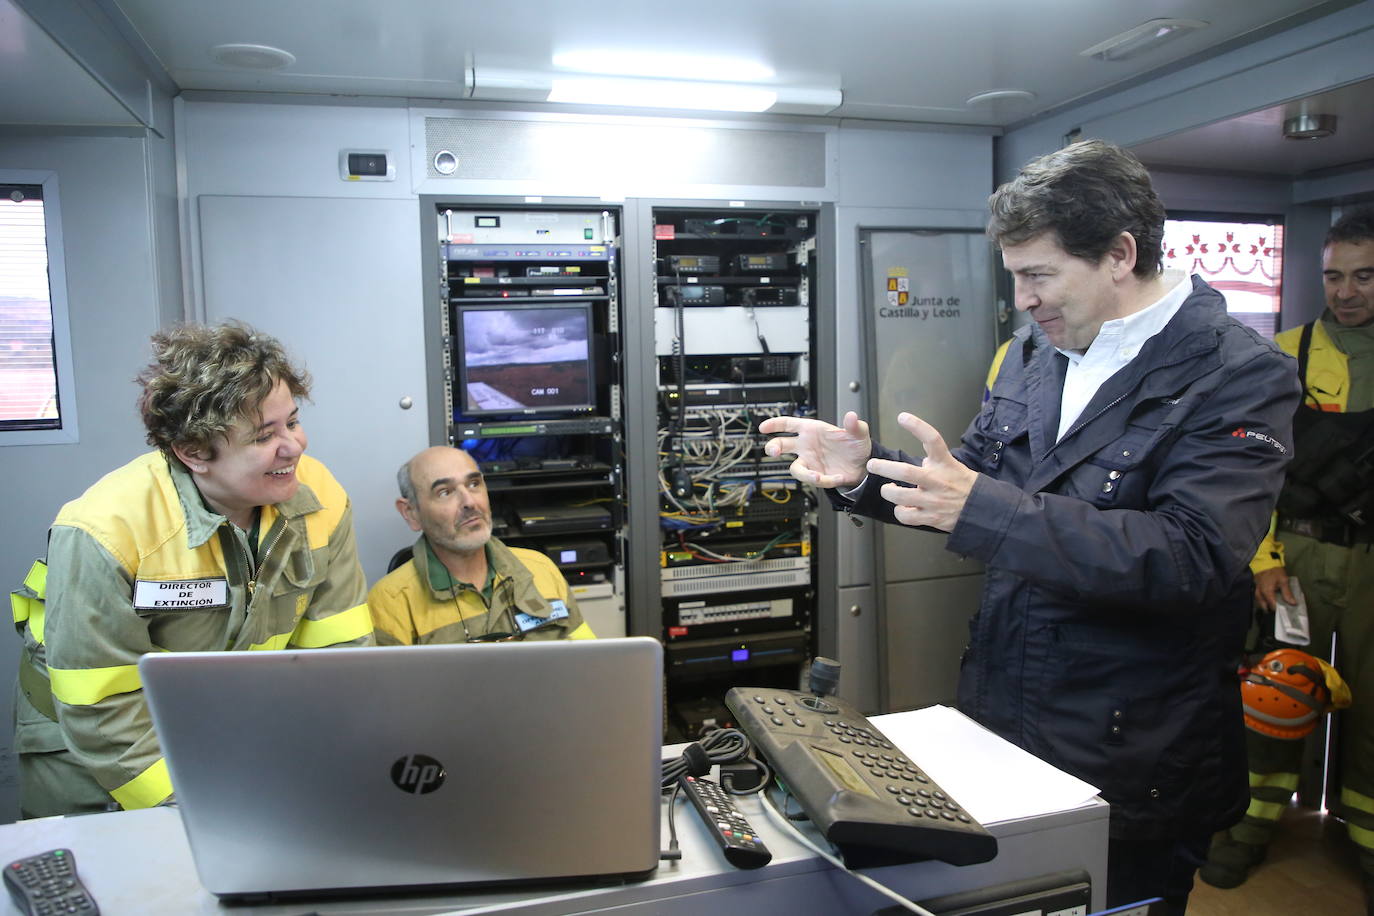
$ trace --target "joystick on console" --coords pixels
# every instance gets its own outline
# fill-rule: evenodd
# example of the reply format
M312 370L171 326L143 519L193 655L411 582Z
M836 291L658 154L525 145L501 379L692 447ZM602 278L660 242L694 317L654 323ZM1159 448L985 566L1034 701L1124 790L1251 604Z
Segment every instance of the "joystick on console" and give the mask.
M841 666L839 661L819 656L813 659L808 676L808 687L813 695L799 698L798 704L817 712L830 715L838 712L838 707L824 700L823 696L836 694Z

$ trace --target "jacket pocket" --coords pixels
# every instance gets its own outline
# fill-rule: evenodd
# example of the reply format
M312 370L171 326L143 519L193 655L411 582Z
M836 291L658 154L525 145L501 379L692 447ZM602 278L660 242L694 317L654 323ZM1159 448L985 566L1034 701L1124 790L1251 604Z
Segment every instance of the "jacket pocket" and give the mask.
M990 409L983 414L984 421L980 425L984 438L982 452L983 471L997 478L1007 448L1028 435L1028 414L1026 405L1006 398L993 398Z
M1047 626L1046 669L1038 696L1037 739L1046 759L1100 787L1110 804L1152 809L1180 792L1174 767L1161 767L1162 759L1175 750L1187 731L1188 716L1179 711L1178 686L1169 681L1170 651L1153 635L1131 633L1131 629L1069 623Z
M1074 474L1074 480L1079 496L1102 508L1109 508L1119 505L1133 506L1136 500L1143 498L1147 475L1139 472L1149 456L1158 438L1158 430L1130 425L1124 434L1107 446L1087 458Z

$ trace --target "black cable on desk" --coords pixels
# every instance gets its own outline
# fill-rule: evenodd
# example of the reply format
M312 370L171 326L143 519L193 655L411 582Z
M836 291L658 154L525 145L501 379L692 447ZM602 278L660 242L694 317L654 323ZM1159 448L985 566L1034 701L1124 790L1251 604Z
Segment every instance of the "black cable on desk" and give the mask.
M751 745L746 735L737 729L727 728L710 731L699 741L689 744L679 757L663 760L661 787L664 793L673 788L683 775L700 776L707 775L713 766L735 762L746 758L751 750Z
M673 814L681 780L684 776L705 776L715 766L747 760L761 769L762 777L757 787L749 792L735 792L724 779L721 786L727 791L739 795L760 791L766 786L771 774L766 766L752 755L752 747L746 735L737 729L727 728L710 731L700 741L689 744L679 757L663 760L661 787L663 794L671 793L668 803L669 848L660 853L660 860L675 860L681 858Z

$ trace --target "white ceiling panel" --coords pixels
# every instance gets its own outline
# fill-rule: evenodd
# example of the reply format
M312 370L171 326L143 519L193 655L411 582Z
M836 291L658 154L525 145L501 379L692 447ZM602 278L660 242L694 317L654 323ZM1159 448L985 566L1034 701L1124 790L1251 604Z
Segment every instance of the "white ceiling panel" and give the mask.
M1140 0L1130 4L1077 0L789 0L699 0L691 4L653 0L606 0L600 3L395 0L385 3L355 0L115 0L178 84L185 89L299 91L462 99L465 68L550 72L556 52L629 50L742 57L772 69L769 85L843 90L844 102L832 115L999 127L1237 40L1293 16L1342 5L1313 0ZM1149 20L1169 17L1200 19L1210 24L1127 61L1106 62L1081 56L1080 51ZM283 49L296 57L292 65L271 73L238 70L215 63L210 49L222 43L253 43ZM968 106L965 101L975 94L1009 87L1035 93L1034 102Z
M10 0L0 0L0 88L0 124L91 127L120 127L141 126L138 120L99 82L70 56Z

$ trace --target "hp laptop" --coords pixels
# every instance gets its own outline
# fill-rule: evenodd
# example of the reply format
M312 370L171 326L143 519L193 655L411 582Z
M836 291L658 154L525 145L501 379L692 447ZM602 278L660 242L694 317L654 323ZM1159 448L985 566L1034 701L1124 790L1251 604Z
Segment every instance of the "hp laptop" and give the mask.
M260 898L351 891L475 886L506 882L649 877L658 862L662 720L662 652L656 640L638 637L618 639L272 651L148 654L138 667L201 882L216 896Z

